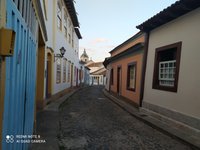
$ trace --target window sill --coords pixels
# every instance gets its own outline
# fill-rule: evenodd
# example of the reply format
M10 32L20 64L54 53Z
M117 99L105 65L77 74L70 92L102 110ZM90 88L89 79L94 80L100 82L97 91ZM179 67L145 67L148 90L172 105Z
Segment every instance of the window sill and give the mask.
M127 90L132 91L136 92L134 91L136 91L135 88L127 88Z
M157 85L153 85L153 87L151 88L158 90L166 91L173 92L177 93L177 87L173 87L163 86Z

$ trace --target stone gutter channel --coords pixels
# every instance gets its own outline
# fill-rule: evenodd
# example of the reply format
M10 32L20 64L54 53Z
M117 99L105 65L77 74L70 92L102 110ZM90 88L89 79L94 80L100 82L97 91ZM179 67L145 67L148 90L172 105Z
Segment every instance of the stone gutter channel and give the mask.
M62 104L74 94L80 90L88 87L81 87L77 89L75 89L56 100L47 105L43 110L37 113L37 124L36 134L41 136L41 139L43 139L47 142L45 143L41 144L31 144L29 148L29 150L42 150L46 149L51 150L62 150L63 145L61 140L60 137L61 133L60 126L59 111L62 106Z

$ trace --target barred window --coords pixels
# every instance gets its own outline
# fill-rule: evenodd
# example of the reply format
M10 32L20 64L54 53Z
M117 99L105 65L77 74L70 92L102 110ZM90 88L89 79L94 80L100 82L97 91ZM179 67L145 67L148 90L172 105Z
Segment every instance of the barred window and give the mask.
M68 62L68 84L70 82L71 78L71 64L72 63Z
M135 62L133 63L128 64L127 73L127 89L130 90L135 91L136 87L136 63Z
M63 82L66 82L66 60L64 58L63 63Z
M62 16L62 10L61 12L62 9L60 4L58 1L57 6L57 26L61 31L62 27L62 18L61 20Z
M71 36L68 32L69 45L71 42Z
M174 85L175 77L176 61L177 60L173 60L171 61L163 61L159 63L159 82L160 82L159 84L163 86L168 86L173 87Z
M59 57L56 62L56 83L60 83L61 81L61 60Z
M113 85L114 81L113 73L113 69L112 67L110 74L110 84Z
M155 58L154 68L153 83L153 88L156 89L169 91L173 92L177 92L178 82L179 70L180 62L181 48L182 42L178 42L173 44L161 47L156 49Z
M64 21L64 27L65 37L67 38L68 35L66 34L68 34L67 29L67 12L65 10Z
M72 48L74 48L74 30L72 30L72 40L71 38L72 42Z

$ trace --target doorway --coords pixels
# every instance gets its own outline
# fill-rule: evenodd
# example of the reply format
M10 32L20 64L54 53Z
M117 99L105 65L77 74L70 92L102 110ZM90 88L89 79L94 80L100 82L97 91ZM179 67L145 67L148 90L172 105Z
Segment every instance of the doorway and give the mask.
M73 87L73 83L74 77L73 79L74 72L73 67L74 69L73 64L72 62L71 67L71 87Z
M47 64L46 69L46 98L49 98L51 96L52 86L52 82L51 84L52 80L52 57L51 53L48 53L47 55L47 59L46 66Z
M117 71L117 91L118 95L121 95L121 66L118 66Z

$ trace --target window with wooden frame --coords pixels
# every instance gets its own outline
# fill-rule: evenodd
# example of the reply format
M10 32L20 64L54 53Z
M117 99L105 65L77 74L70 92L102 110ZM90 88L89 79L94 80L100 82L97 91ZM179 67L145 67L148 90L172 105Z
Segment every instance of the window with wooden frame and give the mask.
M179 43L176 43L161 47L157 48L156 47L155 56L154 68L153 81L153 88L156 89L174 92L177 92L178 82L179 70L180 62L181 48L182 42L177 42Z
M65 36L67 39L68 34L67 29L67 11L65 9L64 20L64 28Z
M82 70L80 68L79 73L79 80L82 81Z
M84 76L84 72L85 71L81 70L81 80L83 80Z
M56 83L61 83L61 60L59 57L56 62Z
M66 59L64 59L63 62L63 82L66 82Z
M71 42L71 36L69 32L68 34L68 39L69 45Z
M72 30L72 48L74 48L74 30Z
M74 41L72 37L72 48L74 48ZM75 52L76 52L76 51L75 50Z
M62 27L62 8L60 3L58 1L57 4L57 26L61 31Z
M74 70L74 83L76 80L77 75L76 70L77 70L75 65Z
M136 89L136 73L137 69L136 71L137 67L136 69L137 63L135 62L131 63L129 63L127 67L127 90L135 91Z
M112 86L114 82L113 71L114 71L112 67L110 74L110 83Z
M68 62L68 84L70 82L71 78L71 64L72 63Z

